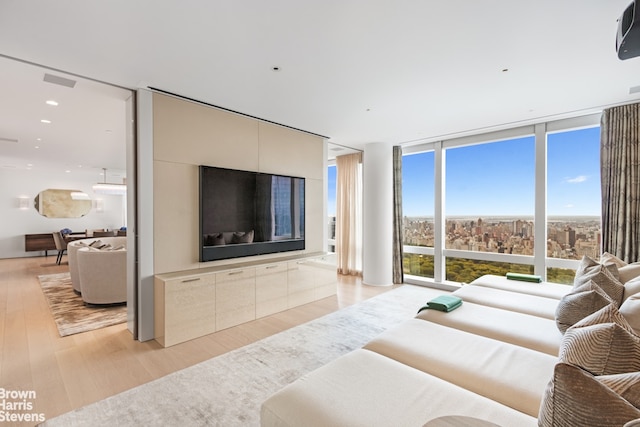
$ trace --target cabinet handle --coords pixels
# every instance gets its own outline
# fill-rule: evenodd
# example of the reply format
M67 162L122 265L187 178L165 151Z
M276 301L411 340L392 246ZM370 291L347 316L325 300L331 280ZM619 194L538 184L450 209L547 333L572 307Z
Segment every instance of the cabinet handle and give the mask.
M267 266L266 269L273 269L279 267L276 265L270 265L272 266Z
M228 274L229 276L234 275L242 274L243 272L243 270L238 271L230 272Z
M182 280L182 283L185 283L197 281L201 280L201 278L191 278L193 279L188 279Z

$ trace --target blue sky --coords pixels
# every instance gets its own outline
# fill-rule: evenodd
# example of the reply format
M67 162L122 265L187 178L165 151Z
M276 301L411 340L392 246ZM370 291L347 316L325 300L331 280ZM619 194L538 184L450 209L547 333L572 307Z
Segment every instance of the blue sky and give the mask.
M535 152L533 136L517 139L446 150L446 180L445 207L447 216L534 216L534 162ZM560 215L567 216L600 215L599 143L600 137L600 127L549 134L547 148L547 211L550 216ZM434 202L433 152L403 156L403 212L405 216L433 216ZM329 169L329 198L328 209L329 215L335 215L335 166Z
M328 168L328 203L327 208L328 216L335 216L336 212L336 172L337 168L334 166Z

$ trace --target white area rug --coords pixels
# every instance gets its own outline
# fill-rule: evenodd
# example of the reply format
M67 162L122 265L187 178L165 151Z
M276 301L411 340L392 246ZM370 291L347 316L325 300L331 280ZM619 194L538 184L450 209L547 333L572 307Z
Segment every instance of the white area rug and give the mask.
M446 292L417 286L405 285L370 299L282 332L249 345L206 361L98 402L49 420L43 425L50 426L246 426L260 426L260 404L272 394L301 376L363 345L386 329L414 316L419 308L428 300Z

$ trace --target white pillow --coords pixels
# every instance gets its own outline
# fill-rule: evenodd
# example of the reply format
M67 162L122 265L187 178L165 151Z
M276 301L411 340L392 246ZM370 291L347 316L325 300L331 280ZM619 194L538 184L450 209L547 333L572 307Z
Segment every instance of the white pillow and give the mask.
M635 332L636 334L640 335L640 293L635 293L637 294L632 295L625 300L618 310L629 324Z
M640 276L640 263L636 262L637 263L632 263L627 265L623 267L619 267L618 270L619 275L619 279L623 284L631 280Z

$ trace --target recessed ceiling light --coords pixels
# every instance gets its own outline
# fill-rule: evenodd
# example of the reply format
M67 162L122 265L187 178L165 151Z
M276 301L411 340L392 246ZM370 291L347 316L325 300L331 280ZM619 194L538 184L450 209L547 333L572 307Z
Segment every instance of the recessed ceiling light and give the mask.
M71 173L71 171L69 170L65 170L65 173Z
M38 146L33 147L36 149L37 149L41 148Z
M43 139L41 138L36 138L37 141L41 141Z
M33 167L33 164L27 164L27 167Z
M41 122L46 124L50 124L52 122L49 120L45 119L41 119Z
M47 99L46 104L52 106L57 106L59 105L57 101L53 100L48 100Z
M273 66L271 69L272 71L277 72L281 71L281 67L277 66Z

